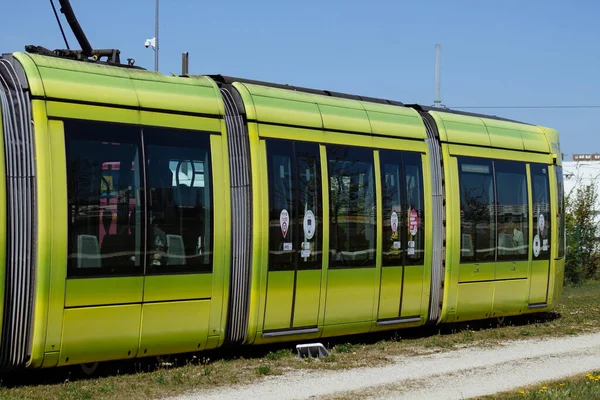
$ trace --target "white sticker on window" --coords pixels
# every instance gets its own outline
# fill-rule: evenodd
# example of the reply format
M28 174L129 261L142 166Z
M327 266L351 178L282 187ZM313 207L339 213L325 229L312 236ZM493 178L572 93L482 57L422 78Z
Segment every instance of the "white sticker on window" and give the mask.
M398 227L398 216L396 212L392 212L390 220L391 222L391 227L393 234L396 234Z
M286 251L290 251L294 248L293 247L292 243L291 243L287 242L289 243L284 243L283 246L283 250Z
M413 248L409 248L407 253L409 254L407 255L414 255L415 253L415 249Z
M401 247L401 242L399 241L394 241L393 244L393 248L396 249L400 249Z
M544 229L545 225L545 220L543 214L539 214L538 220L539 222L539 229L541 233Z
M534 239L533 240L533 252L535 257L538 257L540 253L540 240L539 235L535 235Z
M281 231L283 235L284 239L286 237L289 227L289 214L287 210L283 209L280 214L280 223Z
M301 257L303 258L310 257L311 253L311 251L309 250L302 250L301 253Z
M310 210L306 210L304 217L303 226L304 232L306 239L312 239L315 233L316 227L315 217L314 213Z

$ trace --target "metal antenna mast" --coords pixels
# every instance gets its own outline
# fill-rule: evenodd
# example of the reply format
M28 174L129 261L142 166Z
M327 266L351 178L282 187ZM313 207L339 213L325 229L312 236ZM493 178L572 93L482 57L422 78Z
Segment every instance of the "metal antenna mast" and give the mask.
M158 71L159 65L159 0L156 0L155 31L155 71Z
M440 66L441 48L440 44L436 44L436 51L435 74L435 92L434 107L446 107L441 104L440 93Z

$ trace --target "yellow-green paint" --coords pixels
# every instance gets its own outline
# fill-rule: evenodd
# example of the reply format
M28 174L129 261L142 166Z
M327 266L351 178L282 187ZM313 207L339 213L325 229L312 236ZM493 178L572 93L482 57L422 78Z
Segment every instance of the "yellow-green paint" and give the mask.
M396 150L401 149L405 151L423 152L427 152L427 146L425 142L413 140L384 138L384 137L362 135L356 134L347 134L343 133L302 128L276 126L264 124L259 124L259 133L262 138L277 138L291 140L298 140L331 144L336 145L348 145L359 146L377 149L383 149Z
M373 287L373 298L371 315L373 316L373 324L375 327L378 313L382 278L382 254L383 250L381 245L376 245L375 253L376 257L376 262L375 281ZM376 244L383 243L383 228L379 222L383 220L383 200L381 195L378 192L375 197L376 213L375 218L376 216ZM375 185L376 190L382 187L381 176L380 153L377 149L373 153L374 163Z
M466 156L486 158L501 160L508 160L524 162L528 162L546 164L551 164L553 161L552 157L548 154L519 152L511 150L503 150L491 148L480 148L457 144L449 144L448 146L450 154L457 156Z
M51 189L50 200L52 211L51 215L52 221L50 271L50 288L48 300L48 319L45 346L45 352L55 352L60 350L65 299L66 271L68 232L67 181L65 145L63 122L50 119L47 123L51 158Z
M322 239L323 237L323 244L321 278L321 289L320 293L318 326L323 326L325 323L325 312L327 292L328 278L329 252L329 234L330 234L328 221L330 221L329 208L327 205L329 204L329 190L321 190L322 197L323 229ZM328 167L326 147L323 145L320 146L321 175L321 182L329 182Z
M495 262L482 262L480 263L461 263L459 266L459 276L458 281L459 283L468 282L472 282L494 280L495 272Z
M265 122L287 124L300 124L307 127L318 128L322 128L322 121L317 104L260 96L254 96L253 101L256 108L256 114L261 122Z
M518 315L526 308L528 283L526 279L522 279L518 280L514 280L498 281L494 282L494 300L492 316L495 317L510 315Z
M441 140L445 142L475 145L484 148L489 147L546 153L550 152L544 133L539 127L513 122L481 117L475 117L435 111L429 111L438 126Z
M171 302L149 304L143 304L142 309L142 323L139 348L137 354L142 357L149 356L197 351L203 349L208 337L209 314L211 307L210 300Z
M491 316L491 311L493 303L494 287L495 282L489 282L467 283L461 283L457 285L457 304L455 314L456 321L461 321L487 318Z
M329 337L349 335L362 333L370 331L371 324L370 320L369 322L358 322L348 323L329 325L323 326L322 337Z
M321 289L321 270L297 270L294 308L293 327L298 327L317 326L319 307L319 301Z
M73 307L103 305L125 304L130 303L141 303L142 299L143 284L144 279L141 275L140 277L78 278L66 279L65 307Z
M538 260L536 261L532 261L531 268L531 277L529 295L529 304L541 303L545 303L547 299L550 260Z
M497 261L495 264L495 280L512 279L527 278L529 274L529 261Z
M268 276L264 324L263 331L290 328L293 296L294 278L294 271L269 271Z
M403 317L421 315L422 309L422 303L424 270L424 266L406 266L404 269L404 280L401 312L400 316Z
M146 276L143 294L143 302L168 301L194 299L206 299L211 298L213 288L212 279L212 274L206 273L201 274L165 275L152 275ZM120 280L123 278L115 278ZM222 269L222 266L217 267Z
M139 111L126 109L115 108L111 108L107 106L97 106L58 102L56 101L47 101L46 105L48 116L62 119L67 118L80 119L92 121L100 121L116 123L140 125L140 115Z
M64 313L64 323L59 365L86 363L92 361L100 361L132 358L136 356L139 343L141 304L131 305L109 306L67 309Z
M253 220L252 243L253 258L251 275L253 278L251 282L249 308L249 318L247 338L246 343L254 343L259 331L262 332L265 322L267 282L268 246L265 235L268 230L268 197L266 197L268 175L259 171L267 171L266 146L265 141L259 141L257 124L249 124L248 128L250 143L251 177L253 189L252 216Z
M51 270L50 262L53 230L52 225L51 182L52 175L51 162L51 154L49 142L47 119L43 101L35 100L32 103L32 110L35 146L36 190L37 221L34 226L37 230L37 242L35 243L37 254L35 258L36 264L36 286L35 290L36 296L33 319L32 351L28 366L36 368L42 365L45 348L46 327L48 319L48 299L50 290Z
M362 133L370 133L371 128L367 114L363 109L358 109L329 105L319 104L319 109L323 123L324 130L339 130Z
M402 293L402 267L383 267L381 270L381 281L379 301L378 319L385 319L398 318L400 309L400 297Z
M224 342L226 325L227 311L229 300L228 294L230 281L231 243L231 213L230 172L227 152L228 150L225 123L221 119L221 136L211 135L211 155L213 166L212 170L214 182L219 182L213 186L213 199L214 203L213 214L214 223L213 228L213 263L211 299L211 304L209 328L209 336L218 335L218 341L205 344L207 348L213 348ZM222 205L222 207L215 206Z
M374 287L375 283L376 268L346 268L344 269L330 269L328 272L327 293L325 315L325 325L331 325L367 321L371 322L373 315ZM347 310L352 310L351 314Z
M60 356L60 352L56 351L52 352L47 352L44 354L43 363L41 367L44 368L49 368L54 367L58 364Z

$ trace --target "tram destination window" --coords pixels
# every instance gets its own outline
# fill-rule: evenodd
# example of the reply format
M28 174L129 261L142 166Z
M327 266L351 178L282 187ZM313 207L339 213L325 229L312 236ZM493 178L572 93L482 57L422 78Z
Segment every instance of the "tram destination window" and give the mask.
M268 172L269 209L269 270L320 269L322 257L322 204L319 147L318 143L311 143L270 139L266 141Z
M540 164L531 164L530 168L532 180L533 212L533 260L550 260L551 238L551 226L550 199L548 166Z
M334 268L363 267L374 267L376 254L376 206L374 176L373 150L364 148L341 146L327 146L329 184L330 236L330 267Z
M510 161L494 161L496 181L497 205L498 237L497 260L528 260L528 255L529 232L528 227L528 198L526 168L526 163Z
M163 274L194 272L212 272L213 235L212 179L210 151L210 137L206 133L181 131L162 128L144 128L143 133L145 147L148 201L147 269L148 273Z
M142 201L142 179L140 129L133 127L96 122L64 120L67 166L68 215L68 277L99 276L111 276L143 273L143 237L144 219Z
M461 261L495 261L495 235L496 231L494 205L495 197L492 160L469 158L459 158L459 175L461 234Z

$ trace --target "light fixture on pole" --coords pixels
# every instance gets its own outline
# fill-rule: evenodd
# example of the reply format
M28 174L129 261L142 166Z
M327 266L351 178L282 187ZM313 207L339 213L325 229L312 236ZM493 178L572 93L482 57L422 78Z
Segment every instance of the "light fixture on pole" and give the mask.
M155 71L158 71L159 61L159 39L158 41L159 33L159 0L156 0L155 28L155 37L145 40L145 48L152 47L155 52Z

